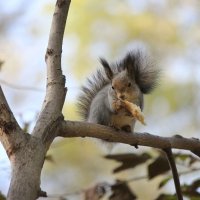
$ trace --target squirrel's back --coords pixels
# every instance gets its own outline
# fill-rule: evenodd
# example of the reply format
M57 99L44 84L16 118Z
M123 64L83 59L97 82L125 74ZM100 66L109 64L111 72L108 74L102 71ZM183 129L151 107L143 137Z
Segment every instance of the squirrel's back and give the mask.
M81 91L81 93L78 98L78 111L82 118L85 120L87 119L89 114L90 106L97 93L104 87L108 84L109 84L109 80L107 79L103 70L99 69L98 69L95 74L91 77L87 79L87 81L86 85L82 86Z

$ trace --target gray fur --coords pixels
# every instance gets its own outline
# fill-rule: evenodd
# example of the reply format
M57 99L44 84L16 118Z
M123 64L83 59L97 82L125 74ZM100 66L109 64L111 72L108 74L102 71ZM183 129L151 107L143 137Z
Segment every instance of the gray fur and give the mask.
M87 79L87 85L83 86L81 90L81 93L78 99L78 110L81 116L86 121L89 115L90 109L92 102L97 94L107 85L110 83L110 80L106 78L106 77L103 71L101 70L97 70L96 74L92 76L93 77Z
M81 116L83 119L84 120L88 120L89 112L90 114L91 105L94 99L97 95L97 94L101 92L102 89L106 86L110 85L111 81L110 80L102 69L98 69L95 74L91 77L87 79L87 81L86 85L81 88L81 93L78 98L78 111ZM119 69L117 65L112 65L114 66L111 66L112 71L116 73L119 73L120 67ZM106 115L108 115L108 113L103 114ZM105 98L107 98L106 96ZM108 110L108 107L107 108Z
M125 76L139 89L135 90L131 90L131 94L138 90L137 99L134 99L133 103L138 104L143 110L143 94L146 94L152 91L156 84L158 76L158 71L152 63L148 60L146 55L142 52L138 50L130 52L118 63L109 65L106 60L102 59L100 61L104 68L104 72L103 69L97 70L96 74L87 80L87 85L82 87L82 92L80 95L78 100L79 112L84 120L92 123L96 123L104 125L112 125L112 120L121 122L123 119L127 120L127 124L124 120L124 125L129 125L132 124L134 128L135 121L130 119L127 115L126 111L122 111L122 113L114 113L111 106L112 98L116 98L116 96L112 94L112 87L110 78L117 79L117 81L119 76L122 81L124 78L120 76ZM121 82L124 83L124 81Z
M108 89L109 85L107 85L97 93L92 102L90 108L87 121L91 123L98 123L103 125L107 125L111 123L111 118L110 120L111 112L108 100Z

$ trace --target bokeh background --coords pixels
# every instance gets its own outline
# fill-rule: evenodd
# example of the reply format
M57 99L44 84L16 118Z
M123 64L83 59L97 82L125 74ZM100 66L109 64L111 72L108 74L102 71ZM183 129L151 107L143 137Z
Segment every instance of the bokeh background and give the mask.
M200 123L200 39L200 0L102 0L72 0L69 12L63 44L62 63L63 71L66 76L66 84L68 92L63 111L65 118L72 120L80 120L77 111L76 103L80 87L85 81L86 77L93 73L100 65L98 61L98 57L104 57L110 61L115 61L121 58L129 50L136 48L143 48L150 52L157 64L162 70L162 74L158 87L152 95L146 97L144 111L146 118L147 126L137 125L136 130L141 132L145 131L163 136L171 136L177 134L188 137L199 137ZM41 107L45 92L46 68L44 59L55 1L46 0L42 1L10 0L12 1L0 1L0 60L2 64L0 70L0 82L9 104L21 126L25 128L30 133ZM58 138L52 145L49 151L48 156L43 168L41 181L42 189L46 191L56 199L64 193L70 199L81 199L81 195L73 193L89 187L98 182L113 182L116 177L126 179L146 174L145 168L138 168L112 175L112 169L117 166L117 162L105 160L103 156L108 153L106 149L102 143L92 139L64 139ZM157 184L159 177L151 181L146 180L129 183L141 199L154 199L158 194ZM3 194L7 193L11 174L10 164L2 147L0 144L0 190ZM116 145L112 153L136 152L133 148L126 145ZM181 182L188 182L199 173L193 173L181 178ZM172 181L163 190L174 192ZM153 150L141 147L137 152Z

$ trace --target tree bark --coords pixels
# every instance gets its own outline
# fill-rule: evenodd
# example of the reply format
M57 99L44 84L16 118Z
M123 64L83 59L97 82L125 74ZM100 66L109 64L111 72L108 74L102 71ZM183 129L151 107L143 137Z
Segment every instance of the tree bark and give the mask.
M61 62L62 44L66 21L68 13L69 6L71 1L69 0L57 0L53 17L49 38L48 45L45 57L45 59L47 66L47 74L46 95L42 107L42 111L39 116L32 134L37 137L42 138L43 142L48 142L49 146L55 136L50 134L49 130L54 122L60 119L63 106L65 99L67 88L65 88L65 77L62 73Z
M89 137L101 139L110 142L121 143L128 144L132 146L136 146L138 145L145 146L162 149L170 148L179 149L189 150L197 154L199 153L200 146L200 142L198 139L192 138L191 139L185 138L179 135L177 135L170 137L163 137L146 133L129 133L120 131L116 131L112 128L105 126L102 125L83 122L67 121L63 121L61 126L60 131L58 136L65 137Z
M18 124L6 100L2 90L0 86L0 140L5 149L8 156L9 157L11 156L20 145L22 141L21 136L22 130Z
M12 156L11 160L12 174L11 181L8 193L7 199L10 200L34 200L38 198L40 190L40 178L42 167L43 167L44 159L46 153L43 145L40 140L40 139L33 137L28 134L24 134L24 141L23 146L21 146L19 150Z

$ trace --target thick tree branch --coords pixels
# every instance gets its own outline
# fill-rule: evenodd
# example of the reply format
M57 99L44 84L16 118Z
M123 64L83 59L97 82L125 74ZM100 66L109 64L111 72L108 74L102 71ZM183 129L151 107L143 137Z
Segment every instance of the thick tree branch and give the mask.
M21 134L22 132L22 130L18 124L11 110L10 109L8 104L3 93L1 86L0 87L0 140L4 147L6 151L9 158L19 147L23 139L21 138L23 138Z
M132 146L136 146L138 145L145 146L162 149L171 148L178 149L189 150L193 152L198 151L200 148L200 142L198 139L194 139L194 138L189 139L179 136L167 137L163 137L146 133L140 133L128 134L130 133L116 131L112 128L105 126L97 124L93 124L84 122L64 121L63 121L61 125L61 130L60 128L59 136L66 137L89 137L101 139L110 142L122 143L131 145Z
M14 200L18 199L23 200L33 200L37 199L39 191L40 191L40 182L41 170L43 165L46 152L45 148L44 150L44 145L41 143L40 138L32 137L31 135L27 134L22 134L24 141L20 147L15 153L12 160L11 161L12 169L12 173L10 185L8 193L7 200Z
M62 75L61 62L62 44L64 31L70 3L70 0L57 0L55 11L53 17L50 33L48 45L45 57L45 59L47 66L47 77L46 94L45 99L43 103L42 110L39 116L39 118L33 131L34 136L42 138L44 143L48 142L50 144L53 139L54 139L56 131L49 128L56 122L60 119L61 113L65 98L67 89L65 87L65 78L63 74Z

